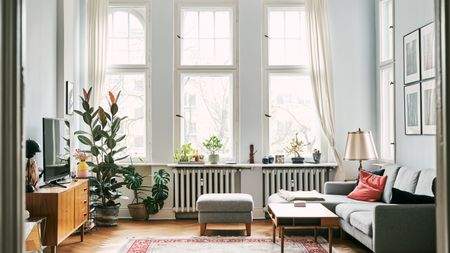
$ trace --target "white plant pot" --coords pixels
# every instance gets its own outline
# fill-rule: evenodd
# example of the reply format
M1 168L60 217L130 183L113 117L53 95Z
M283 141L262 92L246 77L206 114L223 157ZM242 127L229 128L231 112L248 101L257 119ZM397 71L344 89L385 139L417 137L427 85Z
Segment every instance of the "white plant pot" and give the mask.
M209 157L209 162L212 164L218 164L219 160L219 155L217 154L210 154Z

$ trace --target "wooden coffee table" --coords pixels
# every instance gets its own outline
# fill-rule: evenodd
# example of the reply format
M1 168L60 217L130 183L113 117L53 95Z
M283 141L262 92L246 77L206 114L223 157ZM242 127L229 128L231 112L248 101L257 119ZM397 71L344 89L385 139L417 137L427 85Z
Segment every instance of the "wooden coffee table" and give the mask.
M329 252L332 253L332 229L339 226L339 220L338 216L319 203L307 203L305 207L294 207L294 204L268 204L268 212L272 220L273 226L273 241L275 244L276 230L279 227L281 240L281 253L284 253L284 245L285 229L301 229L310 228L314 229L314 239L317 243L317 228L328 228L328 232Z

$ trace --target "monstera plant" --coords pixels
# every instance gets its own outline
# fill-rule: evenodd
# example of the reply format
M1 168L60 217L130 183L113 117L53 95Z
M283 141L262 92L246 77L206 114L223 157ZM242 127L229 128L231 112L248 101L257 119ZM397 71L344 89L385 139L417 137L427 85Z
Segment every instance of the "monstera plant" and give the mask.
M74 111L83 118L82 119L86 126L86 131L82 130L75 132L79 141L88 148L84 151L91 154L91 160L88 164L92 169L96 176L91 181L91 193L95 200L95 214L94 219L96 224L100 226L113 226L117 225L119 209L120 204L115 201L120 198L125 198L120 191L120 188L126 184L122 179L126 173L132 169L132 166L123 167L115 163L128 157L121 154L126 150L125 146L121 144L127 136L119 134L121 124L126 117L122 117L118 116L119 107L117 103L120 96L120 91L116 96L111 92L108 93L109 97L109 108L106 109L101 106L94 108L91 104L92 87L88 90L83 89L83 94L81 97L82 111L76 110Z

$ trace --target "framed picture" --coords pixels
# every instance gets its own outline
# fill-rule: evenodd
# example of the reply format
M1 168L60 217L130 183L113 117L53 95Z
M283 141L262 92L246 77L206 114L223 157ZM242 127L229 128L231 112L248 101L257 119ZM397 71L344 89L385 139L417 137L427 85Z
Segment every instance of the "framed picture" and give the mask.
M416 30L404 36L403 40L404 46L403 44L404 56L404 83L407 84L415 82L420 80L420 57L419 48L420 50L419 43L419 30Z
M72 82L68 81L66 81L65 86L65 98L66 102L65 111L66 115L71 115L73 114L74 106L74 85Z
M435 77L435 27L434 23L430 23L420 29L420 45L421 51L420 49L421 54L420 59L421 57L421 78L426 79Z
M404 102L405 124L405 135L421 135L421 114L420 91L421 93L420 86L420 82L412 85L406 86L404 88Z
M421 94L422 124L422 134L436 135L436 90L435 79L431 79L423 82L421 86Z

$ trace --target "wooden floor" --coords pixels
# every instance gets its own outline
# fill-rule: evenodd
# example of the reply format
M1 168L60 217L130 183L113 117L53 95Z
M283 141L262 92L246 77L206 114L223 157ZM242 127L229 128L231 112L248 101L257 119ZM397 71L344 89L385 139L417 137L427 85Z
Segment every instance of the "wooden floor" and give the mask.
M86 234L84 242L79 242L79 235L73 235L64 241L57 249L57 253L106 252L110 253L114 252L131 238L168 237L182 237L186 238L199 236L199 226L196 220L181 220L159 221L144 221L140 222L127 220L121 220L117 227L109 228L94 228L94 230ZM345 240L341 240L337 237L334 238L334 247L341 253L365 253L370 251L361 244L347 235ZM245 225L208 225L208 230L207 235L244 235ZM270 220L255 220L252 225L252 237L258 238L265 237L271 237L272 229ZM46 253L50 252L47 248ZM241 229L237 231L234 229Z

